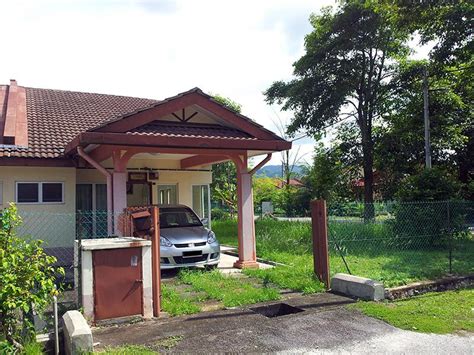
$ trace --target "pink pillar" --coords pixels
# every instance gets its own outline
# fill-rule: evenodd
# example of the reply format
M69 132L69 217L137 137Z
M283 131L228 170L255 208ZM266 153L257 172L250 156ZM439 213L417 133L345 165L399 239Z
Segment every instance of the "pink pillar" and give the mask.
M113 202L114 212L113 210L114 216L114 234L121 235L120 227L120 223L119 219L124 210L127 206L126 186L127 178L127 172L121 172L113 171Z
M123 227L121 224L121 217L127 205L127 197L126 193L127 189L127 176L126 167L129 160L135 153L134 151L126 151L123 155L121 150L113 152L112 156L114 165L114 171L112 175L113 208L114 216L114 234L121 236Z
M258 268L258 264L256 260L256 248L255 233L254 212L252 186L252 175L248 173L246 167L240 169L237 166L237 183L238 205L238 240L239 260L234 263L234 267L241 268Z

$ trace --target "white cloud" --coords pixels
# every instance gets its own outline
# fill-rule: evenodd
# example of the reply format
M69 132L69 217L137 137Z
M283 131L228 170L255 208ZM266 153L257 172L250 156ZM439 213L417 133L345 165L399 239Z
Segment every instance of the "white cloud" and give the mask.
M303 54L303 36L311 30L308 20L309 14L333 1L287 0L259 1L244 0L234 1L202 0L198 1L139 0L135 1L5 1L0 4L0 21L4 30L2 41L2 60L0 68L0 83L7 83L10 78L16 78L20 85L59 89L84 91L154 98L164 98L197 86L208 92L225 95L242 104L244 113L270 129L274 130L275 113L265 104L262 92L274 81L291 78L292 63ZM291 118L291 113L278 113L285 119ZM274 158L273 163L277 163L280 158Z

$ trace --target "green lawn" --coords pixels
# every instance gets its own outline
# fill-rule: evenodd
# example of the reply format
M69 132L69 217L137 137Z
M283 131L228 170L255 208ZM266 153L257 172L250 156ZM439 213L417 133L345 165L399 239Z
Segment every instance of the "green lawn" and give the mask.
M397 327L403 329L429 333L439 333L441 334L462 331L474 332L474 288L462 290L432 293L392 302L359 302L348 307L358 309L367 315L380 319Z
M386 223L341 223L329 221L330 240L340 240L340 248L352 274L366 277L381 281L387 287L393 287L417 281L442 277L448 273L448 250L431 250L425 247L405 250L397 246L387 247L387 238L391 235ZM246 270L245 273L270 281L281 287L309 293L323 290L322 285L314 279L311 234L311 224L306 222L259 220L256 224L257 256L282 263L286 265L267 270ZM453 273L458 274L474 273L474 242L471 241L454 251ZM221 244L237 246L237 226L235 221L214 221L212 226ZM332 243L330 250L330 274L347 271L339 252Z
M177 278L162 284L162 309L172 316L197 313L207 308L210 302L212 307L216 308L232 307L279 299L280 295L279 290L259 278L245 277L240 277L225 275L216 270L212 271L196 270L181 270Z
M182 270L179 276L184 283L192 286L195 291L207 293L208 297L222 302L225 307L232 307L279 299L280 295L278 290L265 284L257 284L251 279L225 275L217 270L212 271L188 270Z

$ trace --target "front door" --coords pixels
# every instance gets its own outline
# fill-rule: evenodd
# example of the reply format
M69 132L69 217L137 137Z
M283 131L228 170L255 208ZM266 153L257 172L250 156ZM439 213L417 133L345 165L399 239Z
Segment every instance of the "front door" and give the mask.
M142 278L142 265L141 248L123 248L119 249L97 250L93 252L94 290L95 320L100 320L142 314L142 301L143 297Z

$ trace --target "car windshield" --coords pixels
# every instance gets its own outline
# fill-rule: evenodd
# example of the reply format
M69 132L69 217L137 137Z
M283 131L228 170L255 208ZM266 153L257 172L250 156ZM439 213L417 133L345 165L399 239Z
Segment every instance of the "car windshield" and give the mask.
M202 226L201 222L194 212L189 209L185 208L160 208L160 228L168 228L185 227Z

